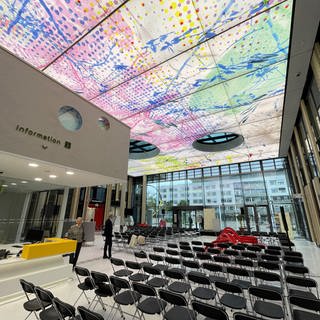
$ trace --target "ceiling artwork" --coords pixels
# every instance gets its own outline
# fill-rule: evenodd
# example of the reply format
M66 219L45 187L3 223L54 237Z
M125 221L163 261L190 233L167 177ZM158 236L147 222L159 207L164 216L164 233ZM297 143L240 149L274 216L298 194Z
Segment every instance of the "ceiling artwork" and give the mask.
M95 0L0 0L0 45L130 127L132 139L144 141L156 146L161 152L155 157L142 160L129 159L129 174L134 176L270 158L278 156L289 46L293 0L135 0L123 1ZM206 135L219 132L235 133L244 137L244 142L234 149L218 152L202 152L191 147L194 141Z

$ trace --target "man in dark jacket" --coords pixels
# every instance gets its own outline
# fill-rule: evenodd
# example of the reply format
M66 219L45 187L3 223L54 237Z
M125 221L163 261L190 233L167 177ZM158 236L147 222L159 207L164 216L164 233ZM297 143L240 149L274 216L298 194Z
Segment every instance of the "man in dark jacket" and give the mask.
M104 251L103 259L109 258L109 259L111 258L112 240L112 233L113 225L112 220L113 216L111 213L105 223L105 226L103 236L105 236L105 240ZM108 251L108 256L107 253L107 249Z

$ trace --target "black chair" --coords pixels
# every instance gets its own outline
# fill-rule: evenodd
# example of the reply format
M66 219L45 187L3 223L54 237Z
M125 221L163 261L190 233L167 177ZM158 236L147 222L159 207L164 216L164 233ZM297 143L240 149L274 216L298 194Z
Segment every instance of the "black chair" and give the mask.
M100 303L104 311L106 310L104 300L103 302L102 298L112 297L115 290L116 292L118 288L115 288L111 287L111 285L109 281L109 277L104 273L99 272L95 271L91 271L91 276L95 286L95 296L90 305L90 307L97 298L97 303ZM95 308L96 304L93 308L94 310Z
M147 284L153 286L151 287L159 288L163 287L167 285L168 281L162 277L162 272L157 267L145 266L143 268L144 272L152 276L152 278L147 281Z
M218 320L229 320L229 318L225 311L221 308L199 301L193 300L191 303L192 307L195 312L200 314L206 317L207 320L213 319Z
M117 309L120 313L121 317L124 318L124 313L121 307L122 306L126 306L135 304L141 299L141 295L139 292L132 290L129 281L120 277L110 276L110 281L114 288L118 288L119 290L118 292L114 292L114 305L113 305L110 313L112 313L115 304L117 305Z
M179 245L180 247L183 246L190 246L190 243L185 241L179 241Z
M225 282L215 281L215 285L218 290L217 291L217 295L219 300L221 304L229 308L234 309L240 310L243 309L247 309L247 305L246 300L243 294L243 291L240 286L233 284ZM223 294L220 293L220 290L222 290Z
M263 254L260 256L261 260L263 260L277 262L281 261L280 260L279 257L275 255Z
M309 275L309 269L305 266L296 265L292 264L285 264L284 267L284 271L291 274L297 274L302 275L304 276Z
M184 251L180 251L180 256L184 258L189 258L194 259L194 253L191 251L186 251L182 250Z
M248 291L249 291L251 305L254 312L262 316L275 319L284 319L285 314L281 305L285 306L283 299L281 294L276 291L272 290L264 289L257 287L250 287ZM271 302L268 301L280 301L282 305Z
M114 257L110 258L111 265L113 270L113 274L117 277L126 277L130 276L133 272L134 271L129 270L126 268L124 260L117 258L112 258ZM113 267L115 266L120 267L124 267L117 270Z
M287 263L291 263L302 264L303 266L304 262L304 261L302 257L295 256L285 255L283 258L283 260Z
M251 246L247 246L247 250L250 251L257 252L261 252L262 250L262 248L258 246L252 245Z
M213 255L213 254L217 255L215 254L220 254L221 252L221 250L217 248L208 248L207 251L208 252Z
M270 249L265 249L265 254L270 255L280 256L282 255L281 251Z
M80 306L77 308L79 313L81 317L81 320L104 320L104 317L100 314L92 311L82 306Z
M150 266L154 265L150 262L149 263L148 257L145 251L141 250L142 251L134 251L134 254L136 261L140 263L142 267L146 265Z
M235 258L234 260L234 264L239 265L244 267L248 267L252 268L254 267L254 263L253 260L241 258Z
M217 255L213 256L214 261L220 263L226 264L230 264L231 262L231 261L230 257L221 255Z
M320 320L320 314L319 316L320 308L320 300L316 299L310 299L298 296L289 296L290 308L291 306L292 311L292 316L293 320ZM292 306L299 306L297 307L302 308L305 310L296 309L292 308ZM310 311L314 311L315 312L310 312ZM304 311L307 310L309 311Z
M238 256L240 255L239 251L232 249L227 249L226 250L225 249L223 253L224 255L233 256Z
M198 261L190 260L181 259L183 260L181 262L184 267L191 269L199 270L200 269L200 265Z
M284 256L291 256L300 257L302 258L303 256L301 252L295 251L284 251Z
M221 265L214 263L206 263L206 262L202 264L202 268L207 271L209 271L209 278L212 283L213 283L216 281L220 281L224 282L227 281L223 268Z
M163 263L158 263L160 262L164 262L164 256L159 255L155 254L151 254L150 252L149 257L149 258L151 261L155 261L156 263L156 264L152 266L160 270L161 271L166 270L164 269L168 269L168 267L167 265Z
M141 296L145 296L148 297L139 302L137 302L136 306L137 310L143 313L153 315L162 313L166 306L166 302L158 298L156 290L151 286L146 284L140 283L133 283L132 286L134 291L138 292Z
M20 279L19 281L26 296L27 300L23 305L24 309L29 312L28 317L27 315L26 320L33 312L38 320L39 319L37 313L35 312L42 310L42 306L36 296L34 298L31 296L35 295L34 284L23 279ZM47 303L45 307L49 306L50 304L51 303Z
M257 287L263 289L273 290L279 293L283 292L282 284L280 275L276 273L272 272L262 271L258 270L254 270L253 274L255 278ZM269 284L272 283L277 283L277 286Z
M239 314L238 312L233 314L233 319L236 320L261 320L261 318L257 318L257 317L246 314L240 313Z
M245 246L240 244L235 244L237 245L232 245L231 248L235 250L241 251L245 250L246 247Z
M170 267L176 269L174 270L178 270L184 273L186 271L182 268L181 267L181 260L179 256L179 258L173 257L171 257L167 256L166 258L165 256L165 261Z
M222 249L226 249L230 247L232 244L228 243L218 243L217 246Z
M59 314L58 313L56 309L53 305L53 299L54 297L52 293L48 290L36 286L35 289L35 293L39 301L42 308L42 310L39 315L40 319L43 320L60 320Z
M196 320L196 316L195 312L187 307L188 306L188 302L186 301L185 297L179 294L171 292L172 291L161 289L160 288L158 292L160 297L160 298L172 305L173 305L173 307L167 311L164 311L163 314L164 319L169 320Z
M170 248L175 248L173 249L178 248L178 245L175 243L167 243L167 247Z
M202 241L191 241L192 246L203 246L203 245Z
M242 251L241 254L242 257L251 259L256 260L258 259L258 256L256 252L246 251Z
M81 320L80 316L79 315L75 315L75 307L67 303L62 301L56 297L54 297L52 301L53 303L53 305L57 312L59 316L59 319L63 320L66 318L68 318L70 320Z
M211 300L215 299L216 293L212 286L212 283L207 275L203 273L195 271L190 271L187 275L188 280L192 282L197 284L197 285L191 292L192 296L199 299L206 300Z
M302 277L292 276L287 276L286 279L287 287L288 285L289 296L299 296L308 299L319 299L319 295L317 282L314 279ZM289 284L293 285L298 287L308 289L306 290L302 290L294 288L289 288ZM311 292L312 288L314 288L316 292L316 294L315 295L312 291Z
M276 271L274 270L280 270L280 264L278 262L268 261L258 261L258 265L259 267L264 269Z
M76 265L74 270L79 283L78 286L78 288L82 291L75 302L74 305L76 305L76 304L82 295L84 295L86 298L88 302L89 305L90 303L90 301L86 293L86 291L92 290L96 288L95 287L91 277L91 275L88 269L81 267L77 266ZM81 280L84 279L83 281Z
M129 276L129 280L137 282L141 282L145 281L150 277L142 272L141 272L143 269L140 263L139 263L135 261L125 261L125 264L128 269L136 270L139 272L134 273Z
M167 278L177 280L170 283L167 287L169 290L174 292L182 294L188 292L191 288L190 284L185 282L185 274L179 270L172 269L168 269L164 271L164 273Z
M192 247L191 249L190 245L180 245L180 250L187 251L192 251Z
M244 290L246 290L252 285L251 278L250 274L248 270L236 267L227 267L226 269L227 273L229 276L229 281L230 279L230 275L233 275L233 278L230 283L233 284L235 284L239 286Z
M193 252L203 252L204 253L205 252L205 248L204 247L194 246L192 248Z
M159 253L164 253L165 251L166 250L162 247L153 247L153 251Z
M203 261L208 260L206 261L211 261L212 259L212 255L211 257L210 253L204 252L197 252L196 255L197 259Z

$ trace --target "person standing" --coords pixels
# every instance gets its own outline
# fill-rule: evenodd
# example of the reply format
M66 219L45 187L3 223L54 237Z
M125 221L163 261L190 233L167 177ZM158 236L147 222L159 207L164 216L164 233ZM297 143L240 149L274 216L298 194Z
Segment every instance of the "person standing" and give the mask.
M81 217L76 218L76 224L70 227L70 228L67 233L67 237L70 239L78 241L77 242L76 249L74 253L70 255L70 259L69 262L74 265L73 266L73 270L77 263L77 262L83 242L84 242L84 230L82 222L83 222Z
M111 258L112 242L113 222L112 221L113 216L111 213L105 223L105 226L103 236L105 236L105 241L104 250L103 259L109 258L109 259ZM107 252L108 250L108 254L107 256Z

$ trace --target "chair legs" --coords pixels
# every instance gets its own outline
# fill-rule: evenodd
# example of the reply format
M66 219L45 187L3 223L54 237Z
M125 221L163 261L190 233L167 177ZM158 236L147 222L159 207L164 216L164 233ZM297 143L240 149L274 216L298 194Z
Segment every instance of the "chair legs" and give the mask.
M79 301L80 297L84 294L86 298L89 305L90 305L90 301L86 293L84 292L86 291L82 291L82 292L77 299L73 305L74 307L78 301Z

